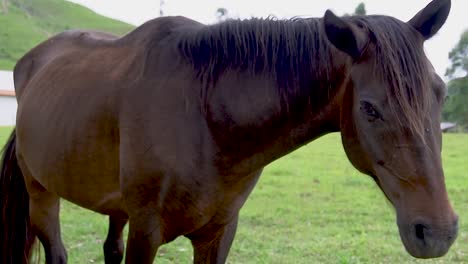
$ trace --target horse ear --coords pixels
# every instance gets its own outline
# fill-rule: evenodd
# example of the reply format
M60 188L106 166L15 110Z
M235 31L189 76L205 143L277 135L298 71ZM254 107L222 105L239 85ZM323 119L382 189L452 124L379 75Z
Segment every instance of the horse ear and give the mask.
M421 33L426 40L430 38L435 35L445 22L448 16L451 6L451 0L433 0L423 9L416 14L413 18L408 21L408 24L412 25L417 31Z
M324 18L325 31L328 39L335 47L351 56L352 58L356 59L360 58L365 48L366 44L369 39L367 35L360 29L353 25L338 17L331 11L327 10L325 13Z

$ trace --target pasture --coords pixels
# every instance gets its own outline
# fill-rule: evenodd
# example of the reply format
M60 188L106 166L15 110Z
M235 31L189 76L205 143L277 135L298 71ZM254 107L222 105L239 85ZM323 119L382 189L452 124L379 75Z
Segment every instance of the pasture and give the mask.
M250 197L241 211L238 230L227 263L417 263L421 262L408 255L404 249L399 237L393 209L381 192L371 179L355 170L346 158L342 148L339 134L335 133L323 137L279 160L267 167ZM453 204L460 218L460 229L458 239L445 257L424 263L468 263L468 134L444 134L443 160L448 191ZM70 263L103 263L102 244L107 232L107 218L63 201L61 214L62 234L68 253ZM189 241L184 238L180 238L170 244L164 246L158 251L157 263L190 263L192 251ZM11 128L0 128L0 142L5 143ZM45 148L44 155L48 155Z

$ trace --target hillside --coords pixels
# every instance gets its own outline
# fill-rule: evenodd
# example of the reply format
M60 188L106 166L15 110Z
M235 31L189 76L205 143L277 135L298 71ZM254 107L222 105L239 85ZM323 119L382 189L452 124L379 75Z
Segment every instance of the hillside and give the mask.
M17 60L26 52L37 44L51 36L59 32L70 29L91 29L111 32L121 35L131 30L134 26L99 15L87 8L64 0L0 0L0 70L11 70L14 66Z

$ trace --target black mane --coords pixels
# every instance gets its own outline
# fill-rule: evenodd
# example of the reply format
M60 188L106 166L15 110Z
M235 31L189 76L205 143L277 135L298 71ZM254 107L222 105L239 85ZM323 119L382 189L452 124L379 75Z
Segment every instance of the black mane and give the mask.
M200 27L192 31L183 32L178 40L178 48L181 54L193 67L197 77L204 83L205 90L216 85L218 78L227 70L236 70L259 74L267 74L274 78L278 84L279 93L285 101L295 95L310 94L310 88L325 91L336 86L333 73L346 71L348 67L337 70L332 59L338 55L344 56L329 43L325 33L322 19L312 18L296 18L288 20L266 19L253 18L248 20L229 20L218 24ZM421 131L422 127L420 121L429 102L428 84L429 68L423 49L423 41L411 26L394 18L386 16L351 16L344 19L368 31L375 48L373 56L375 76L387 83L387 93L394 111L404 113L400 125L408 126L413 130Z
M205 26L194 32L188 32L178 41L179 49L184 57L193 65L198 77L208 86L214 86L220 75L228 69L235 69L249 72L253 74L269 74L273 76L278 84L280 93L284 98L288 98L293 94L301 94L315 86L324 86L323 80L327 80L333 69L331 62L331 47L324 36L320 20L316 19L303 19L277 20L272 18L262 19L253 19L247 20L230 20L210 26Z

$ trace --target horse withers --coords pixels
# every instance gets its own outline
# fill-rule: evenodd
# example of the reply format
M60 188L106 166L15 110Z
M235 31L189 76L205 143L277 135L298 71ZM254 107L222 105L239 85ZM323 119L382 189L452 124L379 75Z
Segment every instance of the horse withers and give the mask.
M44 248L47 263L66 263L67 255L61 238L59 219L59 199L63 198L83 207L109 216L109 230L104 249L105 263L121 263L124 251L122 229L129 222L125 263L152 263L159 246L181 236L189 237L194 247L194 263L224 263L235 234L239 211L254 187L264 166L326 133L340 130L346 154L356 168L372 177L396 210L397 223L404 246L411 255L421 258L439 257L447 252L457 235L457 217L450 204L446 191L440 153L441 149L440 113L445 94L445 85L435 73L423 51L423 43L438 31L449 15L450 0L434 0L406 23L388 16L352 16L340 18L328 10L321 19L312 18L284 20L267 19L231 20L208 26L183 17L163 17L148 22L121 38L103 33L84 31L68 31L51 38L34 48L18 61L13 73L18 103L17 124L5 148L1 173L1 263L26 263L32 242L37 236Z

